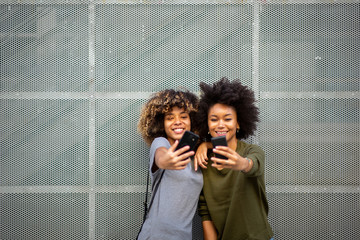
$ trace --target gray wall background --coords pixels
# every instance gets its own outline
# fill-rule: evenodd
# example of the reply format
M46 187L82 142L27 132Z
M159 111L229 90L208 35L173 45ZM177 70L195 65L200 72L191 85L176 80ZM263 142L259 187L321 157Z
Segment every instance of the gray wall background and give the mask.
M151 93L168 88L185 88L197 93L200 81L212 83L225 76L231 79L239 78L255 91L261 113L261 121L256 136L247 140L261 146L266 152L266 181L270 212L269 219L277 239L360 239L359 87L360 73L360 4L358 0L267 1L261 0L244 1L114 0L0 0L0 7L0 239L134 239L141 223L145 193L148 148L136 130L140 109ZM200 220L195 218L193 239L202 239Z

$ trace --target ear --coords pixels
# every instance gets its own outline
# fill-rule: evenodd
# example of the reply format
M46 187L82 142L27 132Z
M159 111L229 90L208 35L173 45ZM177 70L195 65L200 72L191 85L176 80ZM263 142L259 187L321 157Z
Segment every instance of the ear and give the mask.
M237 130L240 130L240 126L238 122L237 124L237 128L236 126Z

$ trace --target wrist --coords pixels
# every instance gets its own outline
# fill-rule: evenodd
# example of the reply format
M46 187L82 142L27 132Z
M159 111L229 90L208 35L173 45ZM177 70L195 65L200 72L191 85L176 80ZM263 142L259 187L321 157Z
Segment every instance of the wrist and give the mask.
M252 167L253 163L252 160L246 157L245 158L247 162L247 167L246 167L241 171L245 173L246 173L250 171Z

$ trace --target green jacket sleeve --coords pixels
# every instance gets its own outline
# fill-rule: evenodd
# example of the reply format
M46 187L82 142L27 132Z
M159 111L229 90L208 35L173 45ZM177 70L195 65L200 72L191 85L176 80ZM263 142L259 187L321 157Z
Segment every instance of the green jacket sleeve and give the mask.
M202 219L202 221L211 220L210 213L209 215L208 209L205 198L203 192L204 191L201 191L198 204L198 213Z
M245 156L253 161L253 166L251 170L248 173L244 174L249 177L256 177L260 176L264 174L265 164L265 154L264 152L259 146L255 145L250 145L246 151L245 152Z

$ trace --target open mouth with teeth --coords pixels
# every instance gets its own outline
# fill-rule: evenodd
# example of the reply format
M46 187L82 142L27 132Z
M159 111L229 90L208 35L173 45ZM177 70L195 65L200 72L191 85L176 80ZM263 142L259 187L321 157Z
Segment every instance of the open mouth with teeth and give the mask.
M181 134L186 130L183 128L176 128L172 130L177 134Z
M218 136L223 136L227 134L227 131L215 131Z

